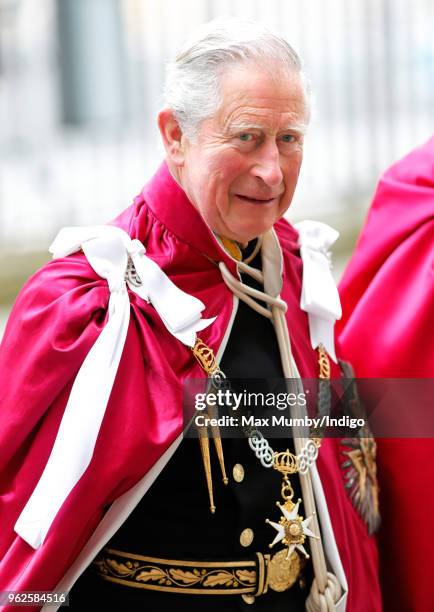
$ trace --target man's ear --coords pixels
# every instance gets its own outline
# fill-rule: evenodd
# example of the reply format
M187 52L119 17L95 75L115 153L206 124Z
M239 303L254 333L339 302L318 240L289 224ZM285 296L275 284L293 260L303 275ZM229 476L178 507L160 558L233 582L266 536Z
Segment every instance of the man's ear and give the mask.
M184 154L185 138L172 109L170 108L163 108L158 115L158 124L163 143L167 154L171 161L178 167L182 166L184 162Z

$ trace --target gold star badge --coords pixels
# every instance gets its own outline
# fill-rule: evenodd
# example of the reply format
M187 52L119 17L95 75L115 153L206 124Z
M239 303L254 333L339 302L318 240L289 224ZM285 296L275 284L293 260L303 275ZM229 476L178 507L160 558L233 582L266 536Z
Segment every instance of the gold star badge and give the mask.
M294 551L298 550L304 554L306 558L310 558L304 547L306 537L310 537L320 539L308 527L313 517L313 514L305 519L298 513L299 507L302 500L300 498L295 504L292 500L294 493L292 486L289 480L289 475L299 472L299 461L297 457L287 449L284 453L275 453L273 463L273 467L282 474L283 478L281 493L284 503L275 502L283 515L278 523L266 519L266 523L270 524L276 529L277 533L273 541L270 545L270 548L279 542L288 547L286 558L288 560Z

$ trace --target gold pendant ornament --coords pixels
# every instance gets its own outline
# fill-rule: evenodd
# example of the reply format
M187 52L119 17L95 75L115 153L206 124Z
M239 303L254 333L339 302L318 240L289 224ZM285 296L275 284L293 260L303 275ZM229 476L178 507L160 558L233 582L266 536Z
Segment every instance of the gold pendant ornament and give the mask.
M282 592L292 587L299 577L303 566L303 561L297 553L294 551L288 560L285 549L283 549L278 552L269 560L267 568L267 586L272 590L278 592Z
M269 546L271 547L280 542L288 548L285 560L289 560L293 553L298 550L304 554L306 558L310 558L304 546L307 537L311 537L319 539L308 527L313 517L313 514L305 519L298 514L301 498L295 504L292 500L294 493L292 486L289 480L289 475L298 472L299 468L299 462L298 457L286 450L285 452L279 453L275 453L273 467L283 475L283 480L281 492L284 503L276 502L282 513L279 523L266 519L266 522L275 528L277 533L273 541Z

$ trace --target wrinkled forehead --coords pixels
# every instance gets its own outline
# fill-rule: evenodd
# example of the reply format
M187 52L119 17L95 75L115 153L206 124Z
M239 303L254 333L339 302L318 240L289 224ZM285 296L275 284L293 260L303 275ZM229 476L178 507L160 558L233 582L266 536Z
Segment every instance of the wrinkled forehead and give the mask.
M284 129L287 123L288 127L298 125L303 132L309 119L308 103L305 88L301 76L297 71L277 62L272 62L266 65L250 62L231 65L221 74L219 87L220 95L220 104L215 117L222 128L227 129L242 127L259 127L265 123L270 129Z

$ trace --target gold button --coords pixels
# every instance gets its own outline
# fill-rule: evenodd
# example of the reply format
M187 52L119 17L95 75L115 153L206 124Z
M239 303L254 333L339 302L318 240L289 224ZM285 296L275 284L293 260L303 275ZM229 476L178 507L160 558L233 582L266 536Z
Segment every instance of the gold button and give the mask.
M243 547L247 547L251 545L252 542L254 537L254 533L252 529L248 528L246 528L241 532L240 537L240 542Z
M243 481L245 473L243 466L238 463L234 465L233 470L233 477L235 481L239 483Z
M245 602L245 603L250 604L254 604L255 602L255 598L253 595L247 594L242 594L242 597Z

